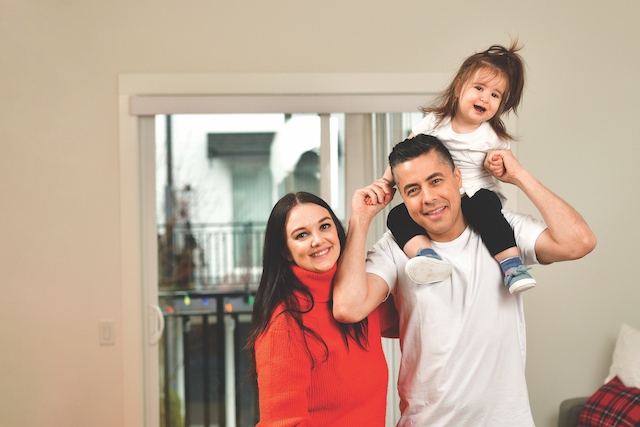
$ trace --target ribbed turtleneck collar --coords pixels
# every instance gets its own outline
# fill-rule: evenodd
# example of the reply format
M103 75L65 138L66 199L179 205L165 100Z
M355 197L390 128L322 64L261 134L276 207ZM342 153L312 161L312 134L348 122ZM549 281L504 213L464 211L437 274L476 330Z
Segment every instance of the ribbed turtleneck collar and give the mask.
M315 302L328 302L331 298L332 285L333 279L337 270L337 263L329 270L322 273L317 273L309 271L295 265L292 266L292 270L294 274L303 284L307 286L313 297Z

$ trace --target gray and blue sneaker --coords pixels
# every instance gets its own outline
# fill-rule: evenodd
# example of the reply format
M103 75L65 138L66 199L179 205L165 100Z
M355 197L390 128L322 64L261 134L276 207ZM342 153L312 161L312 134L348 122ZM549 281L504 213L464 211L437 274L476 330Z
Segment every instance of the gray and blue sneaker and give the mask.
M445 261L432 249L420 249L416 255L408 261L405 267L405 272L408 278L418 284L426 284L438 282L445 280L451 275L452 267L449 263Z
M528 272L526 271L532 268L521 264L520 266L509 269L506 274L504 280L505 286L507 286L511 294L517 294L530 289L536 286L536 282Z

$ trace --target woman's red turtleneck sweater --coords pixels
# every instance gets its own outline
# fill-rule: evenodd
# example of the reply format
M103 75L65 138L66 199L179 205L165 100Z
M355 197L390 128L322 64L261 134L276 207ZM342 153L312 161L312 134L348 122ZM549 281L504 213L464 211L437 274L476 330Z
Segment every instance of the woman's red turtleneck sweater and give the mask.
M388 370L380 341L380 321L378 309L368 316L368 351L362 349L357 343L350 339L348 348L329 307L333 278L337 269L335 264L332 269L324 273L314 273L293 265L293 272L300 281L307 286L313 296L314 306L310 312L302 315L303 323L318 334L328 347L328 357L325 361L325 348L307 334L307 343L316 363L311 358L305 347L303 333L294 321L286 314L281 314L284 307L280 306L274 312L270 326L256 341L255 349L261 419L257 427L313 426L332 427L384 426L385 422ZM301 308L309 307L309 300L299 296Z

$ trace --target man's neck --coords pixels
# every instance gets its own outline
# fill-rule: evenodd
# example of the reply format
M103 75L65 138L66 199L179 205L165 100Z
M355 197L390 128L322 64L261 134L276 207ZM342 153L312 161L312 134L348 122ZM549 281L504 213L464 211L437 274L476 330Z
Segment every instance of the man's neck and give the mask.
M466 221L463 219L460 225L457 224L449 230L444 233L440 234L429 234L429 237L432 241L440 243L445 243L453 241L460 237L465 231L468 227Z

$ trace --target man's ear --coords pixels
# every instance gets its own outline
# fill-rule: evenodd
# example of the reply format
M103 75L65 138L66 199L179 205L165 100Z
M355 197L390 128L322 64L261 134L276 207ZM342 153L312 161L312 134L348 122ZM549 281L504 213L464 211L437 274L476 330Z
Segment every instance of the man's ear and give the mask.
M459 189L462 188L462 182L461 173L457 166L454 166L454 174L458 183L458 187Z

